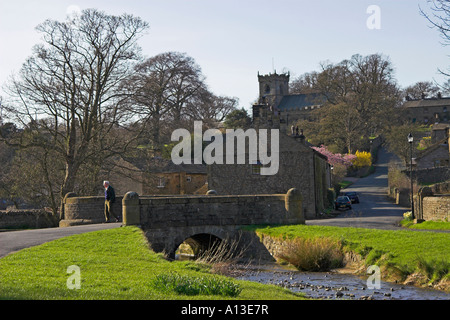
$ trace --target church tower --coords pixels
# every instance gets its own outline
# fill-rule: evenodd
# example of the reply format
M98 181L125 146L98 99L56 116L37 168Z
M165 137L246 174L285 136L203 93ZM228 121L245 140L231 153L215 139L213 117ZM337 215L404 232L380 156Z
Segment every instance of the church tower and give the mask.
M290 74L277 74L276 71L273 74L263 75L258 74L259 88L259 104L267 104L275 108L279 105L283 97L284 96L289 94L289 82Z

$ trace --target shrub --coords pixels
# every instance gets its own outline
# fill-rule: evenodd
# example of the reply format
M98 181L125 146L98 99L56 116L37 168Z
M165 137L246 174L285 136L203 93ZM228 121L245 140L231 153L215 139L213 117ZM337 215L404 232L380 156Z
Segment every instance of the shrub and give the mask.
M344 255L341 250L341 244L334 240L326 238L316 239L309 239L297 238L287 242L285 247L282 251L280 258L288 262L300 270L305 271L327 271L334 268L343 267Z
M352 162L355 167L359 168L366 167L370 167L372 164L372 157L370 152L364 152L366 151L359 152L361 151L356 151L355 156L356 154L356 160L355 158Z
M164 291L172 291L178 294L187 295L217 295L235 297L239 295L242 290L239 285L230 280L224 278L220 278L216 276L210 277L192 277L175 273L169 273L167 274L160 274L153 280L152 285L157 289Z
M403 218L406 220L412 220L412 211L407 211L409 212L405 212L403 215Z

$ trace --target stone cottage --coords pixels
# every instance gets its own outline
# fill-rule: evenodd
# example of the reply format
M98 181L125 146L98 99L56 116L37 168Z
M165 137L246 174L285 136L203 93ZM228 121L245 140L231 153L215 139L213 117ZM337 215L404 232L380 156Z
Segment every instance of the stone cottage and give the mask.
M402 107L405 117L411 122L421 124L448 123L450 122L450 97L444 97L439 93L438 96L433 98L411 99L407 97Z
M418 154L413 163L415 163L416 169L426 169L442 167L450 167L450 125L446 124L438 124L433 126L432 135L432 140L433 144L429 147Z
M202 164L184 164L176 165L170 160L159 158L152 160L152 166L147 169L145 175L145 184L143 187L144 194L153 195L186 195L199 193L198 190L204 190L205 185L207 182L207 175L206 166Z

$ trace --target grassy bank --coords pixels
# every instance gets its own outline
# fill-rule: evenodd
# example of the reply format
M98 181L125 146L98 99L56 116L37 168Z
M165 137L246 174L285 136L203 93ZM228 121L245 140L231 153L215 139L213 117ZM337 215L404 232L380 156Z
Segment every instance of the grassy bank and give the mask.
M333 241L338 241L342 251L355 253L362 257L364 266L375 265L380 266L383 272L383 281L392 281L396 280L401 282L425 286L430 286L447 291L450 289L450 233L416 232L405 230L395 231L355 228L349 228L318 226L296 225L295 226L263 227L254 229L258 234L280 239L294 239L298 238L309 239L318 239L328 238Z
M140 229L133 227L125 227L116 229L100 231L67 237L47 243L43 245L23 250L0 259L0 299L106 299L110 300L123 299L145 299L149 300L160 299L265 299L301 299L301 295L293 293L286 289L274 286L236 280L222 276L211 274L209 266L191 262L169 262L160 255L151 251ZM68 267L74 265L80 268L81 289L68 289L67 283L77 284L73 277L76 273L68 273Z
M411 229L430 230L450 230L450 222L442 221L425 221L421 223L416 224L410 219L405 219L400 222L400 223L403 227Z

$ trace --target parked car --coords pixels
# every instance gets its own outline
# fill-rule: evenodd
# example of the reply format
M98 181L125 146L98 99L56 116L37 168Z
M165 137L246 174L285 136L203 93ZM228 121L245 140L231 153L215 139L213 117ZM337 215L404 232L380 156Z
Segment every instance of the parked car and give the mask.
M348 196L352 203L359 203L359 197L357 193L358 192L346 192L342 195L347 196Z
M350 198L347 196L339 196L335 201L335 209L338 210L341 208L349 208L350 210L352 209L351 202Z

